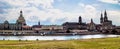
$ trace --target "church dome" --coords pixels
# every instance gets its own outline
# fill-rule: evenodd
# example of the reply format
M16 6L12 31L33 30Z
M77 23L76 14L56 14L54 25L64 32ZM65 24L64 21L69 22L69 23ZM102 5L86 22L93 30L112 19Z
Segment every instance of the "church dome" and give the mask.
M17 18L17 23L20 24L24 24L25 26L25 23L26 25L25 20L23 16L22 11L20 11L20 15L18 19Z
M6 20L5 19L4 24L8 24L10 23Z

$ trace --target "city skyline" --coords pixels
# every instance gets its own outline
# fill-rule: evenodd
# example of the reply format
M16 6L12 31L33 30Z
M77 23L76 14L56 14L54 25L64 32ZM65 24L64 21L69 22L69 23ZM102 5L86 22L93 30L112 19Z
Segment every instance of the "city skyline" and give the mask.
M19 12L21 9L23 12L23 16L26 20L26 23L29 25L34 25L38 23L39 20L42 23L40 24L46 25L50 25L54 24L59 25L63 24L65 22L78 22L78 17L81 16L82 16L83 20L83 22L89 23L91 19L92 18L95 23L98 24L100 23L100 19L99 19L102 12L103 14L106 9L108 16L109 21L110 20L112 20L114 25L120 25L119 19L120 17L120 9L119 9L120 7L119 0L90 0L92 1L86 0L75 0L71 1L67 0L33 0L35 1L31 0L8 0L10 1L6 0L0 0L0 18L1 18L0 22L5 22L3 21L7 20L11 23L15 23L17 18L18 18L20 13Z

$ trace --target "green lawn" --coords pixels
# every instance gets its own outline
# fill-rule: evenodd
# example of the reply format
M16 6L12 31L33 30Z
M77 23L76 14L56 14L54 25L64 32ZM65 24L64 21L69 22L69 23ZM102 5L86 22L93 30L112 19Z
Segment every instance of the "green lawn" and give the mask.
M120 37L116 38L108 38L94 39L90 39L78 40L74 40L60 41L55 40L53 41L21 41L13 40L15 41L11 40L7 41L8 40L1 40L0 43L0 49L120 49Z

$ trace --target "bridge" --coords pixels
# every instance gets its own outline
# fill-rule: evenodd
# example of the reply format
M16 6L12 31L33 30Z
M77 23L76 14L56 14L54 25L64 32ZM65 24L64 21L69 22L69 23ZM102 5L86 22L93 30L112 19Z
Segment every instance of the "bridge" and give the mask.
M35 31L29 30L0 30L0 34L10 34L19 33L17 34L24 33L33 33Z

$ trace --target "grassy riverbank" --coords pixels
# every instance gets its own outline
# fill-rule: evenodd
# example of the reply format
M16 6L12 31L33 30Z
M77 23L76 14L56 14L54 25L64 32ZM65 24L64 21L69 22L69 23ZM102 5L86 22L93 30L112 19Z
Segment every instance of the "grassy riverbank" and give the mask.
M60 41L55 41L57 40L51 41L23 41L11 40L7 41L9 40L1 40L0 43L0 49L120 49L120 37L116 38L107 38L97 39L93 39L79 40L74 40Z

